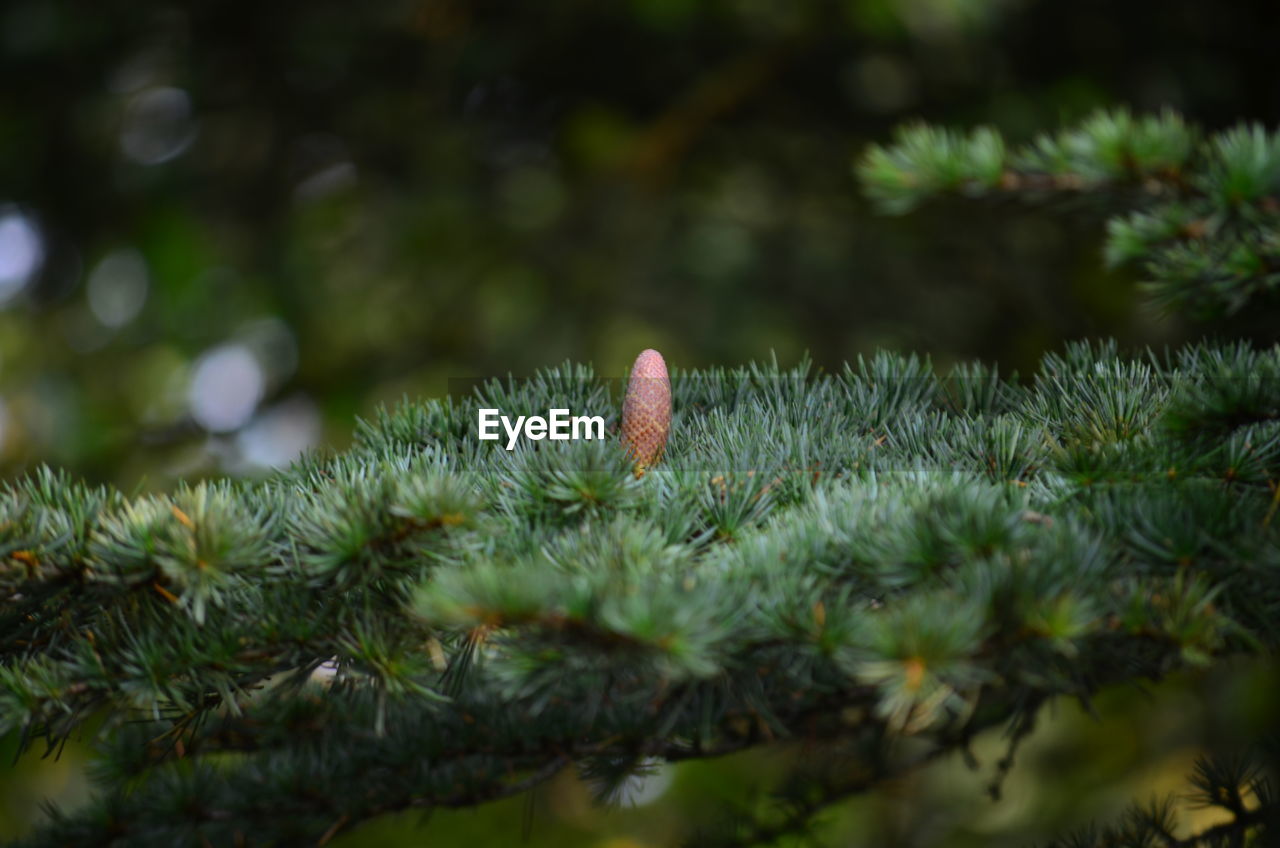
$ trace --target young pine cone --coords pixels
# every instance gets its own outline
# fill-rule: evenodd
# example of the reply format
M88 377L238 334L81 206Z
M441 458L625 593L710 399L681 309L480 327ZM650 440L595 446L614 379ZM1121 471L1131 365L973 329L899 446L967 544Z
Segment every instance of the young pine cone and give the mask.
M672 413L672 400L670 383L666 366L662 356L656 350L648 349L640 353L632 368L623 406L621 429L622 442L631 457L635 460L637 477L658 462L664 450L670 429Z

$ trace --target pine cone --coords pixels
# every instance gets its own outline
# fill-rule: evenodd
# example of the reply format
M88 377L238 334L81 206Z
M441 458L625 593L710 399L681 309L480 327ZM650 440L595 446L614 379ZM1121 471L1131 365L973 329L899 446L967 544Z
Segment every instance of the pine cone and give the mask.
M656 350L648 349L641 352L633 366L627 388L623 407L621 430L623 444L631 457L635 459L637 477L658 462L666 445L672 417L672 400L670 383L664 359Z

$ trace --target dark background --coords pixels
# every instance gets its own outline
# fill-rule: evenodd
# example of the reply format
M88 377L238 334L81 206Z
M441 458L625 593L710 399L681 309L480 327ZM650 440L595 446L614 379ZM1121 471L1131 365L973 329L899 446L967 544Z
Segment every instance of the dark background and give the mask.
M258 473L310 447L343 446L355 419L384 402L445 392L449 378L525 373L569 358L621 377L640 348L657 346L674 366L731 365L776 353L787 364L807 350L826 369L879 347L930 353L939 366L975 356L1027 374L1043 352L1079 336L1115 336L1126 346L1177 344L1206 334L1272 340L1280 330L1248 314L1214 326L1154 313L1136 292L1137 272L1103 270L1098 243L1107 208L1086 198L1048 208L943 201L904 219L878 217L860 197L850 165L867 143L886 140L894 125L917 117L959 127L990 123L1019 141L1102 106L1173 107L1213 129L1247 119L1274 125L1280 108L1279 3L950 0L572 0L364 2L90 2L9 0L0 7L0 464L10 476L43 461L134 490L170 487L179 476ZM1181 779L1190 749L1176 746L1169 772ZM1130 777L1146 755L1137 749L1115 772ZM1022 777L1032 788L1053 777L1051 768ZM964 800L962 820L993 814ZM1071 788L1053 790L1066 810Z

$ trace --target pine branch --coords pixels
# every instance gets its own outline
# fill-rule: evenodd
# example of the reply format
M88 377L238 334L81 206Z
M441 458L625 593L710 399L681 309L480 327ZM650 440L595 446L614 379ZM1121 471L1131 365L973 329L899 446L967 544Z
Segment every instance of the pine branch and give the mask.
M605 787L650 762L706 757L773 744L823 741L835 753L832 773L875 775L893 764L879 751L846 743L870 737L952 750L981 729L1032 721L1041 702L1280 646L1280 526L1269 520L1280 472L1278 351L1202 346L1168 357L1127 357L1105 344L1076 346L1048 358L1030 382L1012 382L974 365L940 379L925 360L881 355L831 375L770 365L672 375L672 430L662 463L638 478L617 442L545 442L511 451L475 440L476 409L495 406L517 416L563 405L614 419L606 384L578 366L482 388L476 397L405 405L360 426L356 446L255 484L208 483L134 500L43 472L0 490L0 726L56 747L93 715L105 716L94 770L103 794L85 808L53 819L29 844L171 844L175 841L317 842L388 810L474 804L519 791L570 763L598 776ZM760 828L796 828L864 783L814 784L811 773L796 780L814 792Z
M1280 286L1280 135L1256 124L1244 125L1207 136L1171 111L1139 118L1123 109L1096 112L1075 126L1038 136L1030 144L1013 148L991 128L978 128L967 134L917 124L900 128L890 146L871 145L855 167L868 197L886 213L905 214L935 195L954 194L970 197L1012 195L1034 200L1063 195L1092 195L1130 212L1109 218L1104 254L1109 265L1135 264L1143 268L1146 291L1156 304L1205 316L1236 312L1252 301L1273 305Z

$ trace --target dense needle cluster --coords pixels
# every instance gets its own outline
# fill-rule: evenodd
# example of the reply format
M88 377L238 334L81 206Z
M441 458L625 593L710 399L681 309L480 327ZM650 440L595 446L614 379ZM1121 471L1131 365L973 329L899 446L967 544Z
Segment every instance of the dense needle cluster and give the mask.
M803 828L820 807L956 748L987 727L1026 728L1046 700L1280 645L1280 529L1275 481L1280 478L1280 351L1206 345L1163 357L1083 344L1047 358L1031 380L1014 381L974 364L939 378L926 360L884 354L832 374L771 364L671 374L675 415L663 463L639 478L616 441L525 442L512 452L474 437L477 406L525 415L556 405L617 420L608 382L574 365L485 386L475 397L405 404L359 426L356 446L255 483L209 482L136 498L41 471L0 491L0 729L53 744L101 716L98 800L50 820L29 845L169 845L197 841L317 841L389 810L467 806L520 792L565 768L580 768L604 791L653 759L682 760L791 740L818 741L779 807L746 811L698 844L757 844ZM1239 833L1258 827L1258 813L1239 810ZM326 688L311 677L326 662L337 668Z

